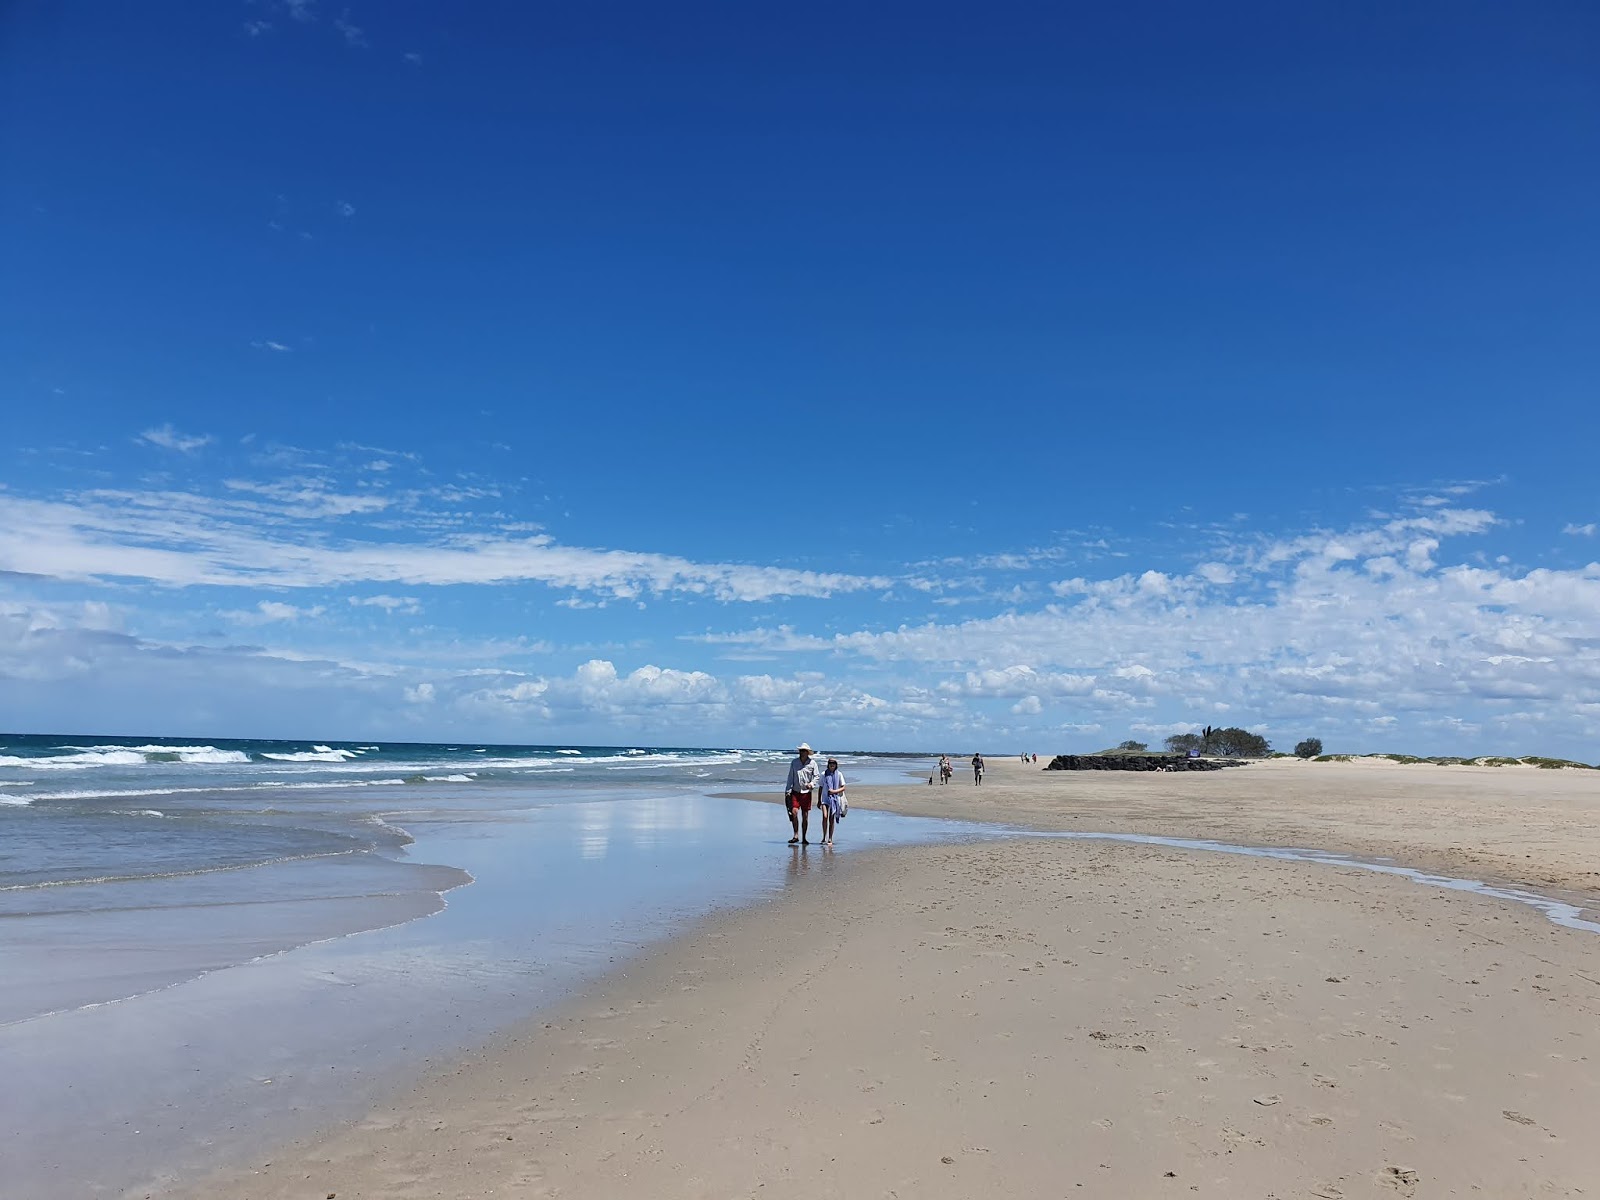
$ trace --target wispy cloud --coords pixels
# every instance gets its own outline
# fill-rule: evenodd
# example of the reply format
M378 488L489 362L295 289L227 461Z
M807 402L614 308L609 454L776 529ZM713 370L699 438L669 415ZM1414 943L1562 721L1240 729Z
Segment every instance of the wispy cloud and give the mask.
M170 423L144 431L135 439L152 445L186 454L191 453L211 443L213 439L210 435L188 435L178 432Z
M400 597L380 594L366 597L350 597L348 603L354 607L374 607L382 609L387 613L398 613L413 614L420 612L421 606L417 597Z
M278 353L291 353L293 348L283 343L271 340L257 340L251 342L251 346L258 349L263 349Z
M1564 526L1562 531L1563 535L1590 537L1595 536L1600 527L1595 523L1591 522L1583 524L1570 523Z
M352 22L348 9L341 12L332 23L334 27L343 37L347 45L364 49L368 44L363 30Z
M262 601L252 610L232 610L219 613L222 618L238 625L262 625L279 622L289 622L319 617L326 611L324 606L300 607L277 601Z
M388 583L442 585L530 582L628 600L671 595L703 596L723 601L763 601L785 596L818 597L889 587L889 577L801 570L772 565L698 562L671 554L566 546L544 533L521 536L494 530L468 532L441 520L443 531L435 540L386 540L359 529L338 539L325 528L298 530L294 524L317 518L354 517L381 512L392 503L384 494L342 494L315 480L290 478L271 482L229 479L227 489L255 498L251 503L229 503L226 498L179 492L100 491L62 500L31 500L0 494L0 569L78 580L129 578L169 587L232 586L299 588Z

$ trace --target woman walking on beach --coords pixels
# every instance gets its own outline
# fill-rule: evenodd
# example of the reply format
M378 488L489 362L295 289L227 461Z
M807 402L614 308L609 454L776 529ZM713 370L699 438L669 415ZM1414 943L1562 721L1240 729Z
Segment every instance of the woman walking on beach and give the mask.
M843 817L845 784L836 758L830 757L827 762L821 785L821 802L823 822L823 845L832 846L837 821Z

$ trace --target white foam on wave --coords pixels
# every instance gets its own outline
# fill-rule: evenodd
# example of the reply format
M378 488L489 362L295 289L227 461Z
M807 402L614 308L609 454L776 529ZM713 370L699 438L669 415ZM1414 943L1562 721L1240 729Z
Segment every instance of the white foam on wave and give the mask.
M106 748L80 751L71 754L35 757L0 756L0 767L22 767L45 770L80 770L106 766L146 765L146 755L124 748Z
M182 795L200 796L225 793L250 792L266 789L307 790L334 790L363 787L404 785L404 778L295 782L268 781L213 787L181 787L146 789L83 789L33 794L25 798L0 795L0 804L24 805L39 801L111 799Z
M70 753L35 757L0 756L0 767L34 767L45 770L79 770L113 766L166 766L182 763L202 765L240 764L250 762L249 755L241 751L222 749L207 745L169 745L152 744L133 747L103 745L88 747L55 747Z
M583 752L577 749L558 749L555 753L568 756L574 755L581 756Z
M276 753L264 752L262 758L280 762L309 762L342 763L353 759L358 756L352 751L341 749L336 750L326 746L319 745L307 752Z
M471 782L476 777L471 774L451 774L442 776L426 775L422 777L425 782L453 782L458 783Z
M175 795L187 792L199 792L241 790L234 788L202 789L165 788L155 789L84 789L44 793L30 796L27 801L123 798Z
M134 752L146 756L147 762L152 755L175 756L179 762L201 764L225 764L246 763L250 761L249 755L242 751L221 749L208 745L186 746L151 744L131 748ZM110 747L97 747L94 749L115 749Z
M405 786L406 780L402 778L390 778L392 779L293 782L287 783L272 781L257 782L250 787L257 789L273 789L312 790L316 789L333 790L347 788L385 786Z

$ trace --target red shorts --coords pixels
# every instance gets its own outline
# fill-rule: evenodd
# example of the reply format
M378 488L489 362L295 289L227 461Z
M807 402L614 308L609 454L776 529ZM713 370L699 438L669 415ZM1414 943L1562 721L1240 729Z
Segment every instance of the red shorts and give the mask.
M789 792L786 802L786 809L791 812L797 808L808 813L812 807L812 792Z

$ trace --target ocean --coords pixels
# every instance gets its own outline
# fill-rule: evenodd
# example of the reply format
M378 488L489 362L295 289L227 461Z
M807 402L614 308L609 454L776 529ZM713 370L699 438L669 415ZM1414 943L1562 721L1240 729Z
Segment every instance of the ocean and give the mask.
M561 998L634 952L717 910L778 895L797 874L833 870L834 854L785 845L790 830L779 807L724 797L725 792L781 792L789 752L741 748L455 744L0 735L0 1054L8 1084L3 1136L10 1185L20 1196L114 1196L184 1178L364 1111L387 1089ZM974 826L854 810L840 832L837 851L981 835ZM900 783L926 759L841 753L847 780L856 785Z

